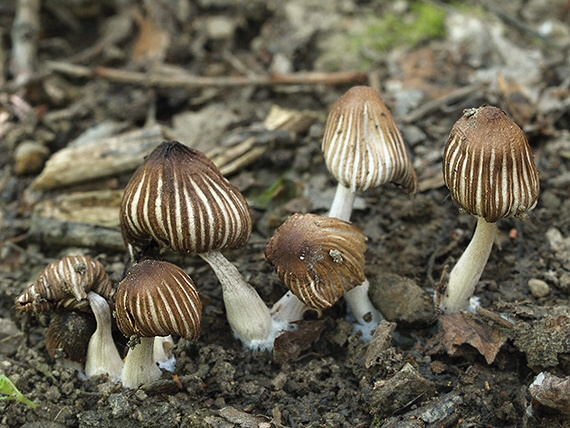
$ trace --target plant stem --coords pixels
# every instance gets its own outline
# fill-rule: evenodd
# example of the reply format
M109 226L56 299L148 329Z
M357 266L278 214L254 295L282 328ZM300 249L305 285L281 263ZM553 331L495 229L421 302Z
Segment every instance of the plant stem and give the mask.
M154 361L154 337L149 338L145 337L140 337L140 343L133 348L129 348L122 373L122 383L125 388L137 388L141 385L159 379L162 373Z
M479 217L475 231L471 241L466 249L450 273L449 277L449 281L440 301L440 308L445 314L455 313L468 308L469 304L469 300L472 296L483 271L491 251L497 228L496 223L489 223L483 218Z
M257 292L251 285L247 283L236 267L231 263L218 251L211 251L199 254L211 267L222 285L223 298L228 322L235 335L248 347L252 348L271 349L273 345L272 329L273 325L269 309Z
M87 296L92 311L95 317L97 326L95 331L89 341L85 366L85 376L90 377L104 374L108 374L111 379L116 380L120 377L123 366L123 362L116 348L112 335L112 324L110 308L106 300L98 294L91 291Z
M330 208L328 216L340 219L345 221L349 221L350 219L356 194L346 187L340 183L337 186L334 198Z
M315 310L308 306L295 296L292 291L288 291L272 306L271 311L272 319L279 324L285 325L303 319L303 315L307 310Z

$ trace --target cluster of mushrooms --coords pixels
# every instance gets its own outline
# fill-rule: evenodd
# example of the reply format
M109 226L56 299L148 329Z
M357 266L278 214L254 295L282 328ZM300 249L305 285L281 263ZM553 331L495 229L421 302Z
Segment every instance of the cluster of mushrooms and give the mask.
M222 250L242 248L251 236L252 222L247 201L204 154L175 141L161 143L135 172L126 186L120 213L122 234L131 258L131 268L115 289L101 262L85 256L69 256L49 264L36 280L16 301L16 308L22 311L55 313L46 334L46 346L51 356L63 351L65 359L75 361L88 377L105 373L129 389L157 379L162 375L157 363L168 361L168 348L173 336L193 340L199 335L202 305L192 278L181 268L161 258L162 249L199 256L209 264L221 283L227 321L235 336L248 348L271 350L276 337L284 331L291 329L307 310L325 310L343 297L351 314L364 331L372 331L383 318L368 297L368 282L364 273L366 237L350 220L355 193L390 182L400 184L413 194L417 191L417 177L401 133L388 109L374 89L358 85L349 90L332 105L326 124L322 148L327 167L339 183L328 215L293 214L279 227L266 245L265 256L289 291L270 308L230 261L222 255ZM454 201L464 210L478 217L477 227L471 242L449 275L449 281L436 297L436 303L444 314L466 310L491 251L498 219L522 215L536 205L539 189L538 175L528 142L522 130L498 108L486 105L466 111L453 127L444 150L443 175ZM124 360L119 355L111 331L113 313L118 328L129 340L129 350ZM66 329L86 336L83 346L66 344Z

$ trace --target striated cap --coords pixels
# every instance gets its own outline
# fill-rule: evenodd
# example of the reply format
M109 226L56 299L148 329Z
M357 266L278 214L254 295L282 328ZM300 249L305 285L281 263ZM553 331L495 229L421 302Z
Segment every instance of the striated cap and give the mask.
M353 224L339 219L311 214L294 214L277 229L265 247L265 256L285 285L305 304L314 308L323 309L330 307L349 290L365 281L364 271L366 242L366 236Z
M46 349L49 355L54 359L58 354L58 352L62 352L63 358L83 364L86 360L88 345L91 338L96 329L96 321L92 314L84 312L72 311L62 311L56 313L50 322L46 332L45 341Z
M43 312L55 309L80 310L89 310L89 303L86 296L91 290L111 302L115 291L102 263L95 259L85 256L66 256L61 259L48 264L44 270L40 273L34 283L27 288L15 301L15 308L21 311Z
M326 122L322 145L322 149L327 167L340 183L354 192L380 186L388 182L393 182L405 186L410 193L417 192L417 178L403 138L389 110L375 90L365 86L355 86L349 90L332 105Z
M179 252L202 253L212 250L239 248L247 242L251 233L252 223L248 204L242 194L223 176L219 169L201 152L175 141L161 143L135 172L126 186L121 208L120 218L123 237L127 244L140 250L153 242Z
M176 265L163 261L146 259L134 265L123 280L119 283L116 295L116 303L115 314L119 330L126 336L151 337L159 336L178 335L189 340L194 339L199 336L202 306L195 286L189 275Z
M539 179L532 152L524 132L499 108L486 105L481 107L465 110L463 116L455 123L445 146L443 157L443 171L444 179L454 201L471 214L481 217L492 224L502 218L520 215L536 206L539 190Z

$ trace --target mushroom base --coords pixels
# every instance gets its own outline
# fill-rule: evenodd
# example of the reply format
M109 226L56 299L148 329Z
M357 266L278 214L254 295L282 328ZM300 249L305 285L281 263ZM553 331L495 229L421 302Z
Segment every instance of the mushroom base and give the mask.
M134 389L146 383L154 381L160 378L162 374L155 361L154 354L154 337L150 338L140 337L140 343L133 348L129 349L122 372L121 380L123 387Z

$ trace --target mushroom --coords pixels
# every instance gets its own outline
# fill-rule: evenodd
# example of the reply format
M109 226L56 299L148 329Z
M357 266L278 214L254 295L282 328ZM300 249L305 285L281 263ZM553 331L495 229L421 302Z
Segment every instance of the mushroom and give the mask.
M224 177L216 166L201 152L175 141L161 143L135 172L126 186L121 208L121 228L124 239L134 259L154 247L168 247L175 251L198 254L211 266L221 283L228 322L234 333L247 346L254 348L271 348L274 340L274 328L269 309L254 288L246 282L235 266L221 254L220 250L241 248L250 237L252 223L248 204L242 194Z
M294 295L310 307L320 310L330 307L349 290L362 283L365 278L364 272L366 241L365 235L355 226L348 222L339 219L311 214L294 214L287 219L275 232L265 247L265 256L280 278Z
M403 138L389 110L375 90L365 86L355 86L350 89L332 105L326 122L322 145L323 154L328 169L338 181L336 192L328 215L349 222L352 211L353 204L357 191L365 191L370 188L380 186L388 182L394 182L403 186L412 194L417 191L417 178ZM382 319L381 315L368 298L369 283L366 279L363 284L345 294L345 298L352 313L360 324L374 326Z
M49 355L55 359L61 359L64 366L80 371L83 370L86 359L89 341L96 329L96 325L94 317L87 312L75 311L58 311L52 318L47 329L45 339L46 349Z
M76 310L91 311L95 317L97 327L88 344L85 365L85 375L89 377L103 374L107 374L113 379L119 378L122 368L122 360L113 341L112 332L112 322L109 303L112 299L115 291L103 265L95 259L85 256L66 256L61 259L48 264L45 269L41 272L33 284L16 299L15 306L19 311L40 312L45 312L53 310Z
M202 305L193 281L185 271L172 263L150 259L146 259L133 265L125 277L119 284L117 289L115 314L119 330L129 339L129 347L121 377L123 387L134 388L160 378L161 372L155 361L154 348L155 336L177 335L191 341L199 336Z
M454 313L467 308L489 256L497 229L496 222L500 219L508 217L519 217L536 206L539 190L539 179L532 152L524 133L501 109L487 105L481 107L465 110L462 117L454 124L444 149L443 160L443 176L452 198L462 209L477 217L477 225L472 240L450 273L448 284L441 294L439 307L445 313Z

